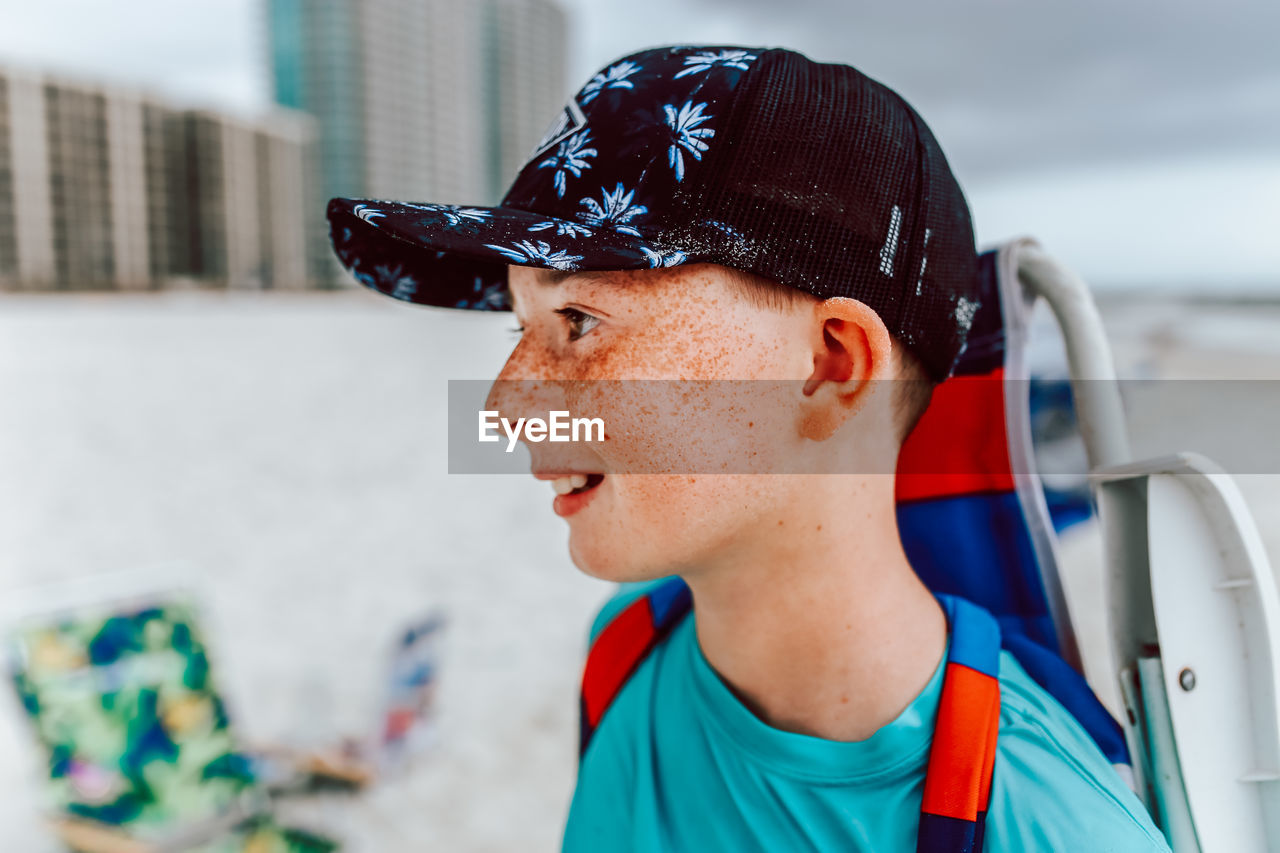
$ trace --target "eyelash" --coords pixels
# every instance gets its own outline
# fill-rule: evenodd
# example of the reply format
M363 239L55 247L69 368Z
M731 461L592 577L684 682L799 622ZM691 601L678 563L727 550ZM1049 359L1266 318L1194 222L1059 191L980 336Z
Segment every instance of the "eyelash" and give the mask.
M580 331L575 334L571 326L575 320L589 319L599 323L598 318L577 309L569 307L556 309L555 313L565 318L571 327L570 332L570 340L574 341L579 339L591 330ZM519 325L512 327L509 331L514 335L521 335L525 330L524 325Z
M569 341L575 341L581 338L591 331L599 321L599 319L578 309L566 306L555 310L556 313L565 318L570 327ZM592 325L584 331L580 329L576 331L574 329L575 321L579 326L587 320L592 321Z

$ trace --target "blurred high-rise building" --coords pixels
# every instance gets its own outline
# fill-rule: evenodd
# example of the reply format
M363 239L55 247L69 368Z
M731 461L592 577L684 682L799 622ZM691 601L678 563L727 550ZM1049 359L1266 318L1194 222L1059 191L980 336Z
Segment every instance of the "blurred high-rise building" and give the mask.
M491 0L487 3L489 52L484 61L490 69L491 96L486 106L490 160L488 172L490 198L495 201L515 177L551 124L560 114L569 95L567 77L567 17L561 8L548 0Z
M156 289L180 283L240 288L305 287L308 283L306 232L308 153L314 131L310 117L282 110L253 122L206 111L183 110L128 88L69 81L37 73L0 70L0 288L37 290Z
M476 204L496 201L566 100L567 17L555 0L268 0L265 5L275 97L280 105L312 113L318 124L317 197L372 197ZM323 237L323 210L316 210L315 233ZM312 250L327 253L323 239Z

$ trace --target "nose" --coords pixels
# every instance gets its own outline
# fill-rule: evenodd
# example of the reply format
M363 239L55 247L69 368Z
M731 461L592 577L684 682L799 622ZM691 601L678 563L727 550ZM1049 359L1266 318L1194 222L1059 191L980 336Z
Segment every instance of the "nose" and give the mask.
M540 350L531 336L519 341L491 387L485 401L485 408L510 419L536 417L547 418L550 411L565 409L563 388L551 371L552 359Z

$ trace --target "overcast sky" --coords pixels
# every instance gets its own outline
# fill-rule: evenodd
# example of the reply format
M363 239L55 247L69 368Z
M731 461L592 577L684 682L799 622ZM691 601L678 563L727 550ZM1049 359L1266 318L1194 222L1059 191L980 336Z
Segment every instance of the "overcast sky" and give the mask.
M573 88L597 67L629 51L657 43L702 42L796 47L816 59L849 62L903 93L933 127L970 197L981 241L1031 232L1095 281L1120 284L1189 283L1280 286L1280 49L1280 2L1225 0L1211 4L1186 0L1082 0L1053 4L989 0L882 0L876 4L849 0L562 0L574 14L570 64ZM186 100L250 111L267 104L261 0L42 0L0 0L0 60L134 83Z

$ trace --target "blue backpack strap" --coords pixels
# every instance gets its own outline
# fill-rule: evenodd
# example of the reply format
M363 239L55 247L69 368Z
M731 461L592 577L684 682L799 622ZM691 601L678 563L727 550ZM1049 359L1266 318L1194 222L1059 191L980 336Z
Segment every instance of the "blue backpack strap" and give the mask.
M999 657L1001 644L999 624L990 613L966 600L939 594L950 628L949 650L926 775L917 840L917 853L975 853L982 849L996 753L1000 714Z
M605 713L631 676L652 651L691 608L692 600L690 589L680 577L672 577L635 600L616 615L598 634L589 651L583 673L580 697L580 760Z

